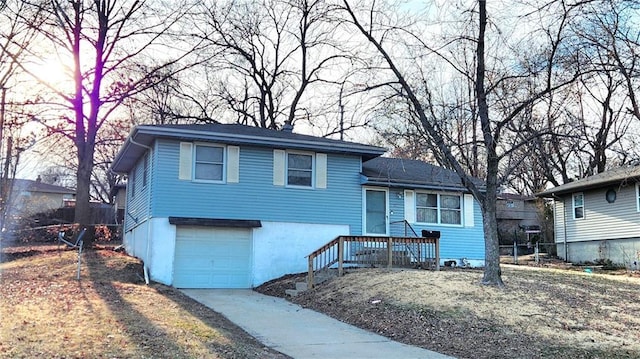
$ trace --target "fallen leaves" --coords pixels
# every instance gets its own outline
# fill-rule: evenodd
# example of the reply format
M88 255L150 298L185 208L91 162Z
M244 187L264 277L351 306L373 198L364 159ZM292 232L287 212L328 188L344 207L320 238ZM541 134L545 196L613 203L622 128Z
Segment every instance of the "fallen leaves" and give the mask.
M640 303L637 299L640 288L640 282L637 278L583 273L574 271L530 270L503 268L503 275L507 287L503 289L480 285L482 271L460 269L439 271L362 269L353 270L342 277L333 279L289 300L355 325L399 341L463 358L640 358ZM284 291L278 290L278 280L257 289L275 295ZM297 280L291 277L286 283Z
M83 251L80 281L76 280L77 266L77 252L53 245L4 247L0 267L0 358L147 358L151 357L192 358L197 357L220 358L285 358L281 354L267 348L225 318L185 296L173 288L158 284L145 285L141 278L142 266L139 260L107 249ZM181 322L190 324L186 326L176 325Z

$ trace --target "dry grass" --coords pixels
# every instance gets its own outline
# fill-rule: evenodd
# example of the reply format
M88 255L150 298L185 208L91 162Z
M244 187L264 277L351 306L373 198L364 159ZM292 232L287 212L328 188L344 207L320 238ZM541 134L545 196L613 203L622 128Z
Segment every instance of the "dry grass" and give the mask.
M437 272L417 270L387 270L375 269L357 270L323 284L293 300L307 307L313 308L353 324L400 341L463 358L640 358L640 279L636 277L593 274L575 271L544 269L525 269L509 267L503 269L504 289L480 285L482 271L457 269Z
M270 350L220 315L199 304L172 288L158 284L144 285L140 261L128 256L108 250L86 251L84 255L80 281L76 280L77 252L69 250L58 251L55 246L5 248L0 266L0 319L0 357L13 358L140 358L159 357L182 358L286 358L279 353Z

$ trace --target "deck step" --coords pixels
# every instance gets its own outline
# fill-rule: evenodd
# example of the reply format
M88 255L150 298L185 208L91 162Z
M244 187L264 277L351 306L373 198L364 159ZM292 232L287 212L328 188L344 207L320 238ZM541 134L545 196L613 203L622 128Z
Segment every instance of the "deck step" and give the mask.
M289 289L285 290L285 294L294 297L308 289L308 286L306 282L296 282L295 287L295 289Z
M295 289L287 289L286 291L285 289L285 294L292 297L295 297L302 292Z

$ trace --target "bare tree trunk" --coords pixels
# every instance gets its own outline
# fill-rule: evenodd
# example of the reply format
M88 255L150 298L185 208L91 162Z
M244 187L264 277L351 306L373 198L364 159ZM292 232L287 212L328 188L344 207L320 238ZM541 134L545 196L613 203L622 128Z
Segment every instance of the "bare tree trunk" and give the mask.
M484 86L485 76L485 51L484 47L485 33L487 21L486 14L486 0L479 0L479 32L477 44L477 60L476 87L478 107L478 113L482 129L483 137L487 152L487 161L486 194L482 203L483 209L483 217L485 240L485 268L482 283L485 284L504 286L501 275L499 256L499 246L496 213L496 208L498 165L499 161L496 151L495 137L492 131L488 113L487 94Z
M84 146L79 148L78 149L78 157L79 163L76 178L77 182L76 195L76 203L74 220L80 227L80 229L87 228L87 232L83 238L84 243L86 247L91 247L93 243L93 237L94 229L91 225L90 220L91 218L90 199L89 195L90 189L91 174L93 169L93 154L88 152L93 152L93 149L88 146Z

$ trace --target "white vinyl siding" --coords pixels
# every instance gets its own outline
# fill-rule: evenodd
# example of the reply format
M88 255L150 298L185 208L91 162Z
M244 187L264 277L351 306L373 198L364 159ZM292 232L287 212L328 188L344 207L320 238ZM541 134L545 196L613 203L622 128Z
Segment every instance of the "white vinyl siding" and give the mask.
M563 243L565 238L569 243L575 242L598 241L629 238L637 238L640 231L640 215L636 211L638 204L637 190L635 184L617 187L618 196L614 204L606 201L606 192L608 188L595 189L581 192L583 196L584 218L579 220L573 220L573 197L576 193L566 195L555 201L556 214L555 219L555 235L557 243ZM592 259L597 259L597 252Z
M573 209L573 219L583 219L585 216L585 208L584 197L583 193L576 193L572 195Z

